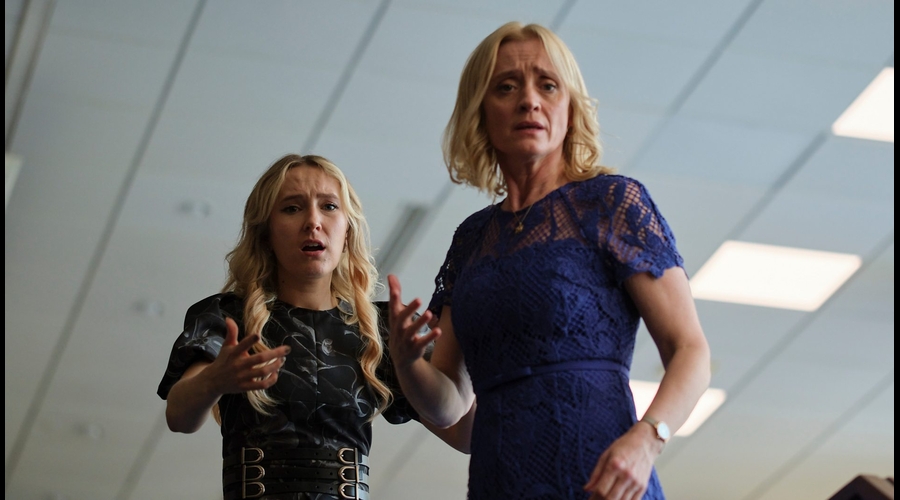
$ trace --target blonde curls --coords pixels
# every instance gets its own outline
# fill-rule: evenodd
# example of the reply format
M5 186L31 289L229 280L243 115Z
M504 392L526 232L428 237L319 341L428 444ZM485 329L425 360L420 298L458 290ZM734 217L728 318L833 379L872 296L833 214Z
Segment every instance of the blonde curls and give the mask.
M443 135L443 156L452 181L458 184L467 184L497 196L503 195L508 187L499 169L496 155L490 143L485 129L482 104L495 66L499 48L504 42L537 39L541 41L570 96L570 108L572 127L563 144L566 177L570 180L583 180L614 171L600 164L602 148L599 138L599 126L597 118L597 101L589 96L578 65L570 51L561 39L547 28L536 24L523 25L518 22L510 22L500 27L483 40L470 55L461 75L455 107Z
M268 220L289 169L302 166L319 168L339 182L341 203L346 209L348 221L347 251L343 253L337 268L333 273L331 287L332 296L341 304L340 310L346 325L357 324L365 347L359 358L364 377L376 395L378 406L372 418L385 409L392 400L391 390L375 375L384 355L384 348L378 325L378 314L373 302L377 277L377 270L370 249L369 227L363 215L360 200L340 169L326 158L314 155L303 156L291 154L276 161L258 180L246 202L242 227L237 245L227 256L228 276L222 292L233 292L244 300L243 321L245 328L244 335L257 334L261 340L252 348L257 352L271 348L263 334L263 328L270 316L270 307L276 298L277 268L274 254L268 246ZM265 390L247 392L250 404L260 413L270 414L270 407L277 403Z

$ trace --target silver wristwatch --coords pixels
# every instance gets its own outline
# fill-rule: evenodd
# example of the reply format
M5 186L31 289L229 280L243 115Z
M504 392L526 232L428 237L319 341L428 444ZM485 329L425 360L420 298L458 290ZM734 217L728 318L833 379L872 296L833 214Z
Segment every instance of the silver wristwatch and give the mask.
M655 431L656 437L664 443L666 443L670 439L671 435L668 425L665 422L657 420L647 416L644 416L640 421L647 423L653 427Z

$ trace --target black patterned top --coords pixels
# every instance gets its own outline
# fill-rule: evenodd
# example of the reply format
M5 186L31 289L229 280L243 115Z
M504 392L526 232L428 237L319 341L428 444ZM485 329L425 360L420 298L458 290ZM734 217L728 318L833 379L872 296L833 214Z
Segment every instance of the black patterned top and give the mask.
M271 316L264 328L264 336L271 346L289 345L291 350L275 384L267 392L279 402L268 417L252 408L244 394L225 394L219 401L222 422L223 458L240 451L242 447L259 447L266 449L316 448L337 450L344 447L354 447L364 454L369 454L372 436L370 419L377 406L375 398L363 376L359 361L363 345L357 326L349 326L343 322L339 308L323 311L308 310L277 301L271 306ZM189 308L185 317L184 330L174 343L166 370L158 389L158 395L164 399L189 366L200 360L214 361L224 342L226 316L232 317L239 325L239 338L243 338L243 301L235 294L216 294L200 301ZM419 418L401 392L386 351L377 373L379 379L386 383L394 395L393 402L382 415L391 423L398 424ZM387 350L387 303L376 302L380 314L379 327Z

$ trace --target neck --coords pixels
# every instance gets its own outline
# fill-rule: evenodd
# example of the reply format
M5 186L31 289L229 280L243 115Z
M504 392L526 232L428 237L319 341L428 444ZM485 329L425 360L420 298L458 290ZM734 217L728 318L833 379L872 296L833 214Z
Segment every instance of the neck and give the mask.
M286 280L279 280L277 295L278 299L294 306L312 310L328 310L337 306L337 299L332 295L331 288L331 280L329 276L328 280L324 278L298 284L296 283L290 283Z
M565 172L564 163L561 156L528 162L521 162L514 164L500 162L500 169L506 182L508 195L503 204L505 210L516 211L531 205L568 182Z

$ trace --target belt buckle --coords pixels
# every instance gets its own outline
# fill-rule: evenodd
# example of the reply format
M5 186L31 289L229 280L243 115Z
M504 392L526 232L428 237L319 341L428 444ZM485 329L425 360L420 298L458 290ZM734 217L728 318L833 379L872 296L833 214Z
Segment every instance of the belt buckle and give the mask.
M242 482L253 481L257 481L261 479L265 476L265 469L260 465L242 465ZM258 471L256 477L248 477L247 472L252 469L256 469Z
M245 464L249 463L251 464L260 462L264 457L264 451L260 448L246 448L242 447L241 452L241 464ZM255 460L247 460L247 451L255 452L259 455Z
M262 496L265 492L265 485L260 482L252 482L248 483L246 482L242 482L242 499L255 498ZM252 495L247 494L247 485L255 485L259 488L258 492Z
M338 461L346 465L358 465L358 457L356 448L340 448L338 451ZM349 461L344 458L344 453L352 453L353 461Z
M359 483L360 481L359 469L358 465L348 465L340 468L338 472L338 477L346 483L353 483L351 482ZM354 471L354 477L349 479L344 476L346 470Z
M359 485L350 483L343 483L337 488L341 498L351 500L359 500ZM353 487L353 495L345 494L345 487Z

